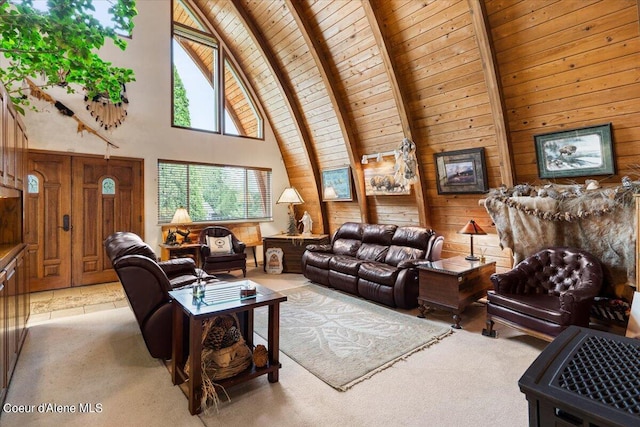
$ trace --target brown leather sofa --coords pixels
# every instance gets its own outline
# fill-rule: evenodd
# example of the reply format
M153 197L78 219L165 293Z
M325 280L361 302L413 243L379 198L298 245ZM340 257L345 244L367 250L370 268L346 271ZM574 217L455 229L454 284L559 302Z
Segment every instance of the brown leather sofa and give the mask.
M116 232L105 239L104 246L126 294L132 310L140 327L143 338L151 356L162 359L170 359L172 350L172 300L168 294L170 290L192 284L202 272L196 268L194 259L186 258L173 259L168 261L158 262L155 252L135 233L127 232ZM209 280L214 276L203 275Z
M595 297L599 294L602 285L603 273L600 261L589 253L580 249L567 247L550 247L542 250L523 260L510 271L503 273L497 273L490 276L494 286L494 291L488 291L487 318L487 327L482 334L495 337L494 320L522 330L531 335L550 341L570 325L588 327L591 306Z
M388 306L409 309L417 306L418 286L418 275L417 264L431 259L432 248L437 236L433 230L416 227L348 222L344 224L333 234L329 245L308 245L302 257L302 269L304 276L312 281L362 297Z

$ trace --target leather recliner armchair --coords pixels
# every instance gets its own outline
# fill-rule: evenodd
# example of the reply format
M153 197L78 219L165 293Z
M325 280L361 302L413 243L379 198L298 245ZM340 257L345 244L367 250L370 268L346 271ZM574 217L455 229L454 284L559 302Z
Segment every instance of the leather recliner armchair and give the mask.
M567 247L552 247L540 251L523 260L513 270L503 273L497 273L490 276L494 286L494 291L488 291L487 318L487 327L483 331L483 335L495 337L494 320L507 325L524 331L529 334L545 340L550 341L570 325L588 327L590 310L593 300L599 293L602 285L603 273L600 261L589 253L580 249Z
M181 258L158 262L152 249L135 233L127 232L116 232L105 239L104 246L126 294L129 303L139 325L145 343L152 357L163 359L170 359L172 354L172 300L168 292L173 289L193 283L199 275L203 275L196 267L194 261L189 258ZM212 276L204 275L204 278L210 280Z
M227 272L240 269L243 273L243 277L246 277L246 245L235 236L232 231L225 227L219 226L210 226L204 228L200 233L198 238L201 249L202 268L206 273ZM222 251L218 251L210 245L211 238L215 241L216 238L230 238L229 246L221 245Z

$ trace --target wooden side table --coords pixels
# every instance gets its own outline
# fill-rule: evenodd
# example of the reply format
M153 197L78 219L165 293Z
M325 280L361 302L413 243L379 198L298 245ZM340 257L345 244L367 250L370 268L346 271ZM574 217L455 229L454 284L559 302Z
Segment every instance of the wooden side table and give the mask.
M173 384L178 385L187 382L186 392L189 410L193 416L201 411L202 381L202 347L203 321L218 315L236 313L243 316L244 320L242 334L249 348L253 351L254 321L254 309L263 306L268 306L267 342L268 362L265 367L257 367L253 364L244 371L230 378L216 380L216 385L227 388L266 374L269 382L273 383L279 381L279 329L280 303L287 301L286 296L248 280L234 282L217 282L207 285L202 298L194 298L192 290L187 288L168 292L173 299L173 325L171 375ZM184 329L185 314L188 318L189 375L185 374ZM256 289L256 295L249 297L241 297L240 289L249 285Z
M175 258L180 258L187 257L192 258L196 262L196 266L200 267L200 249L201 245L193 243L194 244L167 245L169 244L160 243L161 251L161 260L164 261L169 260Z
M301 259L307 245L312 244L325 244L329 243L329 236L325 234L300 235L292 236L284 234L280 234L263 238L263 258L265 262L264 268L266 272L266 250L270 248L281 248L283 251L283 273L302 273Z
M486 296L486 291L492 287L489 278L491 274L495 273L495 261L484 263L477 261L468 261L463 256L426 263L419 266L419 294L418 298L420 315L422 318L433 307L449 311L454 313L453 318L455 322L452 327L456 329L461 329L460 323L461 319L460 314L472 303L482 297Z

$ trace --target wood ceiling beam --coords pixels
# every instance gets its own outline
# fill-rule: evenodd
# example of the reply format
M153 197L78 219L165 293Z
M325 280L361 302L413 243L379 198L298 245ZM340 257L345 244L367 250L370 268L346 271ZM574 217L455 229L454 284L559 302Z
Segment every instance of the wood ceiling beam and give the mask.
M284 96L285 103L296 124L296 130L303 144L304 152L316 186L317 194L321 194L321 182L317 159L313 150L312 139L306 125L302 111L292 90L291 86L278 67L274 54L264 37L257 27L255 23L242 4L241 0L231 0L232 3L239 17L265 58L272 74L275 78L281 92ZM329 229L328 220L326 213L326 207L324 203L319 202L319 213L323 227L323 232Z
M311 29L307 21L301 17L304 15L300 1L285 0L286 4L299 28L311 55L322 78L327 92L330 99L339 124L348 155L353 177L355 184L355 190L359 206L361 217L361 221L367 223L369 216L365 191L364 176L357 148L357 141L351 123L348 119L347 109L344 103L336 94L335 88L339 87L334 77L334 73L330 72L330 66L323 53L318 38L311 35ZM318 196L322 199L321 191Z
M488 92L494 125L496 135L502 183L508 187L512 187L515 183L513 163L510 147L509 129L499 73L498 65L495 56L495 51L487 19L486 9L482 0L468 0L470 12L482 63L485 80Z
M395 66L387 43L387 39L382 32L378 16L376 14L375 9L371 4L371 0L363 0L362 4L372 32L379 50L385 67L389 82L395 101L403 129L404 137L414 142L413 121L410 116L409 110L407 106L406 98L398 80ZM415 171L417 179L416 183L414 187L420 225L428 227L430 224L430 219L427 206L426 193L426 184L420 175L420 162L417 162ZM416 156L418 155L416 146Z

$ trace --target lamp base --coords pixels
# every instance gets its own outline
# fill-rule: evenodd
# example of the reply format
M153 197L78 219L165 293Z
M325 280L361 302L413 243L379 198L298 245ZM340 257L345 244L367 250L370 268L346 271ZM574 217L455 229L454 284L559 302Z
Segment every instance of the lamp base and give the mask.
M472 261L479 261L480 259L479 257L472 255L470 255L465 257L465 260Z

